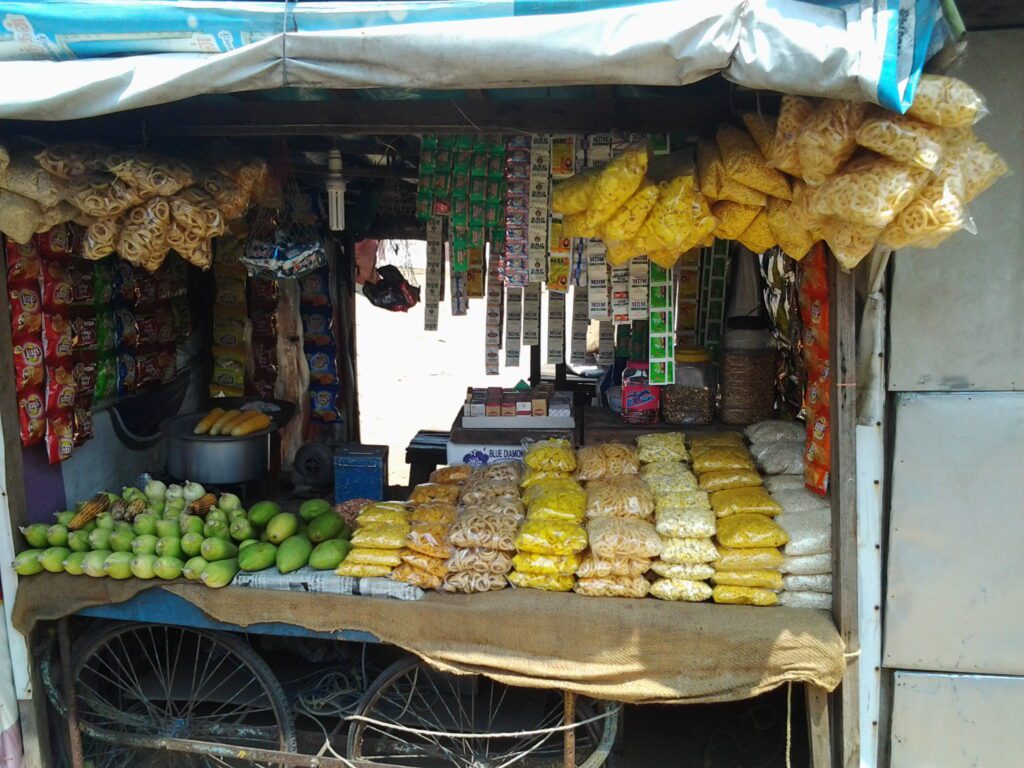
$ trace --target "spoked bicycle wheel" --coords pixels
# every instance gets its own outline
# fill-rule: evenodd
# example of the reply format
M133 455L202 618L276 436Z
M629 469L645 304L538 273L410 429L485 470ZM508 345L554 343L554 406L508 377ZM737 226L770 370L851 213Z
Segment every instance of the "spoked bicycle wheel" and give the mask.
M509 687L480 676L457 676L434 671L414 657L394 663L369 688L349 728L348 756L358 767L376 764L427 768L562 768L564 732L548 730L563 724L564 705L561 693ZM584 724L575 729L577 765L599 766L614 734L616 717L609 717ZM577 722L594 718L598 709L592 701L579 697L575 715ZM499 735L494 738L479 738L487 733Z
M77 649L72 663L80 723L87 728L82 739L86 760L97 768L149 768L207 766L249 766L261 764L215 756L116 744L117 737L169 738L211 742L238 747L295 752L297 746L294 727L284 692L266 663L243 641L227 634L174 626L141 624L118 624L107 626ZM103 738L88 734L90 728Z

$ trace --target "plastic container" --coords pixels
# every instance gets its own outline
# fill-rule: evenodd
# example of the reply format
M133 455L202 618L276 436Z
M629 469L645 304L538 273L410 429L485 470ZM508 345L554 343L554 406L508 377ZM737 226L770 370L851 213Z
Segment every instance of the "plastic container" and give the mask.
M704 348L681 348L676 351L675 358L676 364L675 383L662 388L662 398L661 411L663 421L668 424L679 425L702 425L711 423L714 416L714 409L716 385L711 354Z
M649 362L632 360L627 363L622 376L622 406L621 417L624 422L635 424L654 424L658 422L660 402L660 387L652 386L649 381Z
M718 412L719 420L728 425L747 425L773 417L776 394L775 378L776 368L776 349L766 320L760 318L741 317L729 319L722 343L719 364L719 376L720 380Z

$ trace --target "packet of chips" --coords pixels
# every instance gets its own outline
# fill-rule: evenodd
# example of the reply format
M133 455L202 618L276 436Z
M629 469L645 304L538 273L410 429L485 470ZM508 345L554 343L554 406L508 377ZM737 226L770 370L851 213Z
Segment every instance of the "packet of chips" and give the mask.
M745 570L777 570L784 564L784 556L778 548L768 547L733 549L719 546L719 557L715 564L715 569L730 572Z
M718 570L711 580L714 585L738 586L779 590L783 589L783 581L781 573L776 570L743 570L733 572Z
M507 581L515 587L560 592L572 591L576 579L570 575L554 575L532 574L513 571L507 575Z
M871 252L882 233L882 228L852 223L835 216L823 219L820 232L839 264L846 270L852 270Z
M820 186L848 160L856 148L856 133L867 112L867 104L828 99L821 103L807 119L797 141L799 154L800 171L805 182L813 186Z
M910 117L946 128L952 128L972 125L982 118L987 112L983 99L974 89L959 79L940 75L924 74L920 78L915 91L913 102L907 112Z
M763 606L770 606L778 604L778 594L772 590L738 586L727 586L723 585L714 587L712 591L712 597L715 603L724 604Z
M684 435L680 432L667 432L665 433L653 433L638 436L636 440L638 448L638 458L643 465L662 460L676 462L688 461L689 457L685 445Z
M769 115L765 115L758 112L745 112L741 116L745 126L762 154L766 159L771 153L774 139L777 129L777 119Z
M703 581L671 578L664 578L654 581L650 586L650 595L662 600L671 601L702 602L712 597L712 588Z
M593 195L586 209L585 226L589 229L595 229L608 220L625 204L641 185L648 168L649 156L647 146L630 146L617 157L601 169L595 182Z
M903 164L912 165L931 171L937 167L944 151L942 130L935 126L901 115L879 109L871 112L858 129L856 135L856 140L859 145Z
M756 207L765 205L767 197L764 193L741 184L727 177L717 145L712 141L702 140L698 143L697 156L700 190L711 201L728 201Z
M794 185L793 202L773 198L769 199L766 211L768 225L772 235L785 254L796 260L802 259L812 247L814 239L810 231L798 221L798 205L801 205L805 194L803 185L798 182ZM799 184L800 192L796 191ZM798 195L801 200L798 204Z
M842 171L828 179L817 191L814 197L815 212L822 216L835 216L859 225L880 228L890 223L914 198L931 176L927 170L878 156L864 155L849 162Z
M879 243L894 249L909 247L933 248L961 229L975 230L965 204L966 193L959 159L954 157L944 161L938 174L929 181L909 205L897 214L881 234Z
M769 225L765 209L760 209L748 227L735 239L742 245L758 255L777 245L777 241Z
M591 168L580 172L569 178L558 182L553 187L551 195L551 209L553 213L564 215L582 213L589 207L596 191L598 178L602 169Z
M647 219L638 236L646 246L640 253L664 251L679 255L703 241L706 236L712 233L716 225L716 221L710 210L706 199L697 188L693 172L676 176L660 185L659 199Z
M611 576L607 577L580 578L573 587L576 593L584 596L605 597L644 598L650 590L650 583L642 576L631 577L627 576Z
M732 180L771 196L787 199L792 198L788 181L782 173L769 165L749 133L733 126L723 125L716 131L716 140L725 171L726 176Z
M570 576L575 573L581 562L580 556L576 554L561 556L557 556L535 553L522 552L515 555L512 560L513 566L517 572L545 575L553 575Z
M711 206L711 211L718 223L714 231L716 237L727 240L736 240L751 224L763 208L743 205L729 201L718 201Z
M731 515L720 519L718 523L717 539L720 545L729 548L755 548L780 547L787 543L789 538L785 531L765 515L744 513Z
M540 470L562 472L570 472L576 469L576 461L575 454L569 441L564 439L551 438L531 443L527 446L523 460L527 467L534 470Z
M603 225L600 233L602 239L608 242L625 242L633 240L639 232L659 197L659 190L657 185L646 181ZM567 222L563 222L563 228L565 230Z
M739 514L759 514L773 517L783 512L783 507L768 494L763 487L742 487L717 491L709 495L711 507L717 517L722 518Z

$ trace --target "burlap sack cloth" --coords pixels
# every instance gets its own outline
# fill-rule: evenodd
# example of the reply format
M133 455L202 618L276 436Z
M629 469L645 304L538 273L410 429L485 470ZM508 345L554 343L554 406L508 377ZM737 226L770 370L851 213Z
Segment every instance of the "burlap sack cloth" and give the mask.
M118 581L60 574L41 574L20 580L13 615L14 626L26 632L38 621L55 619L89 606L124 601L147 588L161 588L191 602L211 618L242 627L263 623L287 623L326 633L343 629L369 632L381 640L412 652L438 668L459 673L480 673L509 685L570 690L594 698L635 703L699 703L750 698L789 681L812 683L831 692L839 683L845 666L844 646L831 617L824 611L662 602L654 599L589 598L521 589L474 595L444 595L430 592L421 602L406 602L381 598L320 595L230 587L216 590L188 582L154 584L134 579Z

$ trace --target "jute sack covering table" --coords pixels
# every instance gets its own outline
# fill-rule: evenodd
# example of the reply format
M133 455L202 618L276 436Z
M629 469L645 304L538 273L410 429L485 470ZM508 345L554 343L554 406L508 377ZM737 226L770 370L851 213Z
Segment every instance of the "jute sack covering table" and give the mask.
M163 589L188 601L216 620L242 627L278 621L325 633L344 629L369 632L382 641L413 652L435 667L457 673L479 673L508 685L569 690L594 698L635 703L700 703L751 698L787 682L811 683L831 692L839 684L845 665L843 644L830 616L824 611L584 597L514 589L475 595L444 595L430 592L423 601L407 602L386 599L272 591L235 587L214 590L187 582L169 582L158 586L139 580L118 581L57 574L42 574L20 580L13 618L16 627L26 633L39 621L52 620L93 605L122 602L147 589Z

